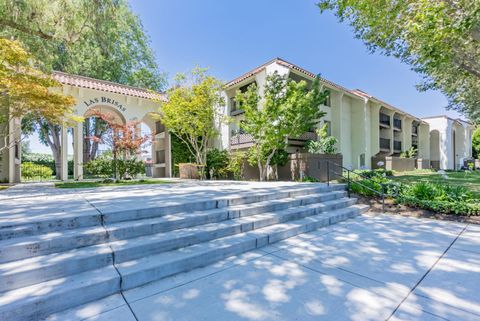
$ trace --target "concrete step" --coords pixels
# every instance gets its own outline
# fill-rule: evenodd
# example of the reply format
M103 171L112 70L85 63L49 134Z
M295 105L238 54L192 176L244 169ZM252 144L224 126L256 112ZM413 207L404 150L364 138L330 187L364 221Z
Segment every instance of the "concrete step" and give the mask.
M113 266L108 266L103 268L73 275L69 277L61 278L6 292L0 293L0 320L5 321L36 321L50 314L64 310L111 295L120 291L120 278L117 272Z
M221 208L195 212L187 212L140 220L108 224L107 228L109 232L108 238L112 241L171 231L178 229L227 220L231 218L252 215L269 211L276 211L290 207L336 199L345 196L345 191L335 191L315 194L307 194L292 198L278 199L242 205L237 205ZM96 226L73 230L54 232L42 235L37 235L0 241L0 263L53 253L62 252L81 247L104 243L107 239L107 234L103 226Z
M100 244L59 253L55 253L47 255L34 257L0 264L0 292L16 289L55 279L61 278L91 270L102 268L113 264L113 255L109 244Z
M0 263L2 263L38 256L46 255L52 253L67 251L73 249L107 242L107 231L101 226L96 226L79 229L57 232L53 232L41 235L35 235L27 237L17 238L0 241Z
M0 264L0 292L19 288L103 267L113 263L112 248L115 255L115 262L119 263L212 240L218 238L245 232L275 224L296 220L322 212L353 205L355 201L348 198L340 198L318 203L288 208L281 211L236 218L222 222L203 225L192 228L180 229L168 232L126 240L78 248L72 250L24 259Z
M345 185L333 185L329 187L324 184L315 184L311 187L293 188L287 188L282 191L256 193L248 192L238 193L234 195L227 195L209 200L201 199L194 199L186 201L182 199L175 202L162 202L155 206L146 208L140 204L138 208L127 209L122 211L114 210L105 212L103 219L108 223L156 217L175 213L199 211L236 205L253 203L262 201L271 200L330 191L341 190L345 189ZM0 222L0 241L14 238L31 236L35 235L82 228L101 225L102 219L102 215L92 208L92 210L81 213L63 213L54 215L54 216L46 214L38 216L28 216L17 219L4 222Z
M64 213L64 215L53 218L46 215L39 217L26 217L21 220L17 220L13 222L4 223L0 224L0 241L5 240L49 233L59 231L63 231L81 228L101 225L101 216L96 210L95 213L89 213L84 215Z
M111 241L132 238L140 236L161 233L183 228L191 227L209 223L220 222L229 219L269 212L282 210L291 207L322 202L346 196L346 191L334 191L321 193L303 195L281 199L269 200L255 203L245 204L194 212L187 212L146 219L108 224L107 227Z
M202 225L190 228L180 229L168 232L145 236L127 240L122 240L110 243L115 253L116 262L119 263L135 259L200 243L227 236L245 232L275 224L296 220L323 212L353 205L355 201L347 198L341 198L335 200L325 201L324 203L312 204L289 208L276 212L271 212L242 217L237 218L221 222Z
M279 241L292 236L307 232L342 221L360 214L366 207L357 205L353 205L349 207L323 213L298 220L273 225L243 233L225 237L167 252L117 264L117 268L122 276L122 289L127 290L166 277L207 265L230 256L235 255Z
M238 193L234 195L228 195L209 200L201 199L195 199L187 201L175 202L166 202L162 206L147 208L130 209L123 211L108 212L104 213L104 219L107 224L118 222L131 221L159 217L171 214L180 213L184 212L189 213L224 208L237 205L249 204L261 202L295 197L305 195L345 190L345 185L340 184L328 186L325 184L315 184L311 187L293 188L287 188L281 191L256 193L248 192Z

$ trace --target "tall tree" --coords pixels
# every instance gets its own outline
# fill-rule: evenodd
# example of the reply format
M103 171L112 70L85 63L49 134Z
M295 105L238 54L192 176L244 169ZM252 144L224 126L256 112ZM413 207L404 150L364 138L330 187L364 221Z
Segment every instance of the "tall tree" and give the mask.
M168 102L161 102L160 112L162 121L168 129L182 141L195 159L198 165L205 166L206 162L207 149L218 134L219 122L223 121L220 108L224 103L221 93L222 91L222 83L215 78L206 74L206 69L199 68L195 68L187 75L180 74L176 76L177 85L168 92L169 97Z
M0 0L0 36L17 39L43 63L43 70L56 70L159 91L166 89L166 76L159 71L149 44L149 40L143 29L140 19L133 13L125 0ZM61 147L57 144L60 140L59 132L46 118L40 117L36 120L38 128L44 128L45 137L49 137L53 154Z
M418 85L419 90L436 89L442 91L447 97L449 101L449 108L459 111L475 121L480 120L480 43L480 0L441 0L437 1L419 0L407 0L403 1L389 0L321 0L318 4L321 10L332 10L341 21L347 21L353 28L356 37L364 41L371 51L378 51L383 54L395 56L410 65L412 69L423 76L423 83Z
M8 124L12 118L33 117L40 117L53 124L58 124L68 120L75 102L72 96L64 96L61 92L50 89L56 87L62 87L59 83L51 78L50 76L35 68L32 57L26 52L19 42L0 38L0 136L4 138L4 141L0 143L0 152L11 147L8 130Z
M329 93L321 91L318 76L314 81L310 90L305 81L296 82L275 72L268 76L264 88L264 97L259 96L256 84L250 85L245 93L237 92L236 99L239 105L245 112L241 126L246 133L252 135L254 145L250 153L256 159L259 171L259 177L262 182L267 179L267 172L276 153L287 149L289 137L298 137L315 126L324 114L319 108L320 104L324 102Z

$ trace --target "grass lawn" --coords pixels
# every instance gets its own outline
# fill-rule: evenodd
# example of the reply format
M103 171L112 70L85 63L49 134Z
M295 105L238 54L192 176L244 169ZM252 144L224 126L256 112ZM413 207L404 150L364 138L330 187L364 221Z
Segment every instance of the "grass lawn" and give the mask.
M0 185L0 191L5 190L11 186L5 185Z
M477 197L480 197L480 171L468 172L446 172L448 179L443 177L441 174L435 172L419 171L396 173L393 179L404 183L409 184L422 181L443 184L457 185L461 185L466 187L470 189Z
M121 186L134 185L157 184L164 184L175 183L172 181L163 180L149 179L144 180L129 180L109 183L105 183L101 181L92 181L70 182L61 182L55 183L55 187L60 188L90 188L108 186Z

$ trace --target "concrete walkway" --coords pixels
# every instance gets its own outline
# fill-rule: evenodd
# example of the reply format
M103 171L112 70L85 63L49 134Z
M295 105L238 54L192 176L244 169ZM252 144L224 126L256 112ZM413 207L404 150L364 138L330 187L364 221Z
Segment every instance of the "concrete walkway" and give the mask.
M234 257L207 267L158 281L75 309L51 316L48 320L76 321L80 320L149 321L174 321L293 320L322 320L337 321L344 320L439 321L443 320L456 321L480 320L480 226L429 220L381 215L375 217L363 216L311 233L298 236L257 251Z

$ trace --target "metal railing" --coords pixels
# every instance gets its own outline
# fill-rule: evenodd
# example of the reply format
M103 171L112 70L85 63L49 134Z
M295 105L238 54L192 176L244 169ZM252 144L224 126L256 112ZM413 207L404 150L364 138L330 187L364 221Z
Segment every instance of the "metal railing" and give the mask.
M327 184L329 187L331 179L330 174L331 172L347 181L347 188L348 198L351 194L351 185L356 184L363 187L372 192L380 197L382 206L382 211L385 212L385 196L386 196L384 184L373 181L371 178L361 174L362 173L357 173L343 166L333 162L326 160L327 174ZM355 175L362 178L362 179L370 181L381 186L381 191L376 190L360 182L353 179L352 176ZM340 172L335 171L336 167Z

